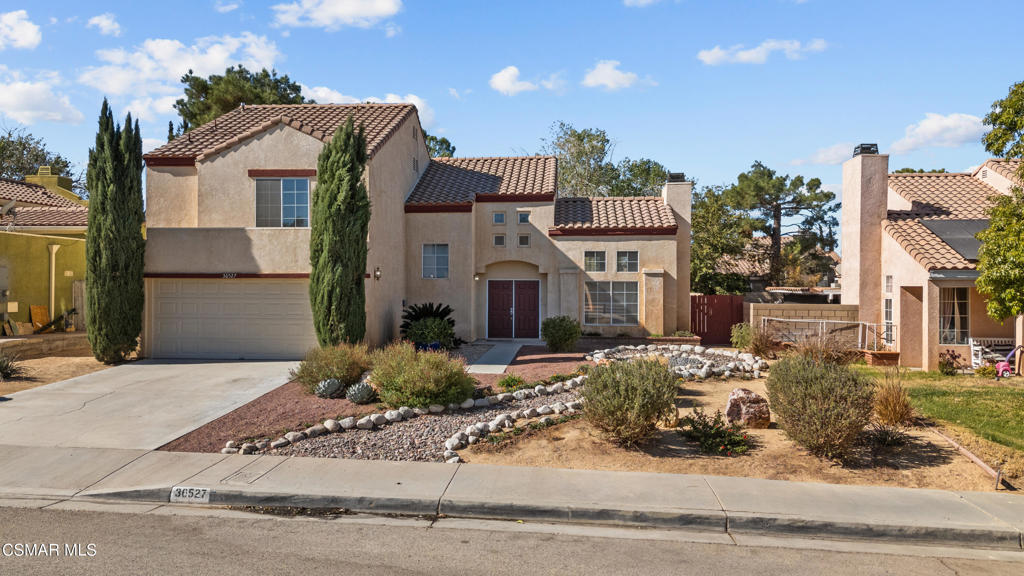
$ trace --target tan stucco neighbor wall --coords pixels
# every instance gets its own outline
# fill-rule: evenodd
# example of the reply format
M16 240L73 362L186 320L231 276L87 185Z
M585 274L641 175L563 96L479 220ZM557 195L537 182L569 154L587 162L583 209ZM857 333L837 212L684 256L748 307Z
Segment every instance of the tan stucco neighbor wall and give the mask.
M146 166L146 228L177 227L197 227L197 206L198 180L196 168L191 166L178 167L174 166Z
M310 272L309 251L310 230L306 228L150 228L148 234L145 261L146 273L177 274L184 273L207 274L242 273L247 274L289 274Z

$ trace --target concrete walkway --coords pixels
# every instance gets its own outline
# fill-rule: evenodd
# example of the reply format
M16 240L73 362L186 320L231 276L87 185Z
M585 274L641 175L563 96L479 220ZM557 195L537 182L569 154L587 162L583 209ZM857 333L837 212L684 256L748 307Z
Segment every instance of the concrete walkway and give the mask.
M496 341L491 349L486 352L475 362L467 366L467 372L477 374L504 374L506 369L514 360L519 350L523 344L522 342L502 341Z
M132 450L0 446L0 505L92 500L167 503L174 487L207 488L210 505L249 505L348 509L356 512L613 525L695 530L717 533L865 540L1021 551L1024 528L1024 496L1005 493L961 492L821 484L713 476L591 471L476 465L156 452Z
M287 382L289 369L295 366L295 362L203 362L143 360L113 367L102 371L8 395L0 403L0 440L5 443L26 446L115 448L150 450L159 447Z

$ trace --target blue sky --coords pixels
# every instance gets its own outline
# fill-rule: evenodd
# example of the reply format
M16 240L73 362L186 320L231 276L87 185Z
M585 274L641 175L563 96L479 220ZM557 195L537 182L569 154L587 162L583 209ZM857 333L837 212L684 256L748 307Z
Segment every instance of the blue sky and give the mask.
M303 84L317 101L408 100L418 104L427 131L449 137L461 157L537 153L553 121L605 129L616 142L615 157L649 157L709 184L728 183L758 159L781 172L816 177L838 191L840 166L856 142L876 142L891 155L890 165L964 170L983 161L981 116L1021 78L1020 41L999 22L1021 21L1024 5L1011 2L735 1L613 0L526 2L359 0L220 0L175 2L5 2L0 5L0 122L9 127L24 125L74 162L85 162L102 96L107 95L120 118L130 109L141 118L147 148L165 141L167 121L176 118L170 105L181 92L177 79L190 65L203 74L220 72L231 63L273 67Z

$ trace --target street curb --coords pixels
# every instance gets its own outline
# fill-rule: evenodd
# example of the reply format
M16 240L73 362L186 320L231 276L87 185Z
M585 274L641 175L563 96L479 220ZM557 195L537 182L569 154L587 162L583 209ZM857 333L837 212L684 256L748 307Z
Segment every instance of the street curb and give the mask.
M338 508L360 513L417 516L442 516L454 518L589 524L622 527L684 529L696 531L843 540L878 541L900 544L936 545L1019 551L1024 547L1024 534L1010 526L1005 529L884 524L808 518L760 513L749 513L714 510L633 510L593 507L549 506L524 503L455 502L442 497L441 501L418 498L384 498L315 494L306 495L211 488L209 506L249 506L305 508ZM144 502L167 504L171 487L134 490L80 494L71 499Z
M768 534L801 537L864 540L881 540L912 544L968 546L974 548L1022 551L1022 533L1010 526L1005 529L987 528L923 526L824 520L765 514L728 512L728 533Z

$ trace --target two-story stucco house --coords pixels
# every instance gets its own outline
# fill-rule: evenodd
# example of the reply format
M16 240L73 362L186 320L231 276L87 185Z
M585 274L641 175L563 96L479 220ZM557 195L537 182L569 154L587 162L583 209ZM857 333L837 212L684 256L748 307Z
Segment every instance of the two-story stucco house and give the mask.
M1014 177L1019 161L989 160L970 173L888 173L888 155L876 154L857 154L843 164L843 201L841 223L842 267L842 303L858 305L860 321L890 327L880 332L899 353L901 365L935 370L940 352L953 349L966 360L977 358L981 346L1012 346L1015 333L1015 321L995 322L986 315L984 297L975 289L979 243L973 236L988 226L987 211L993 196L1009 193L1010 188L1019 184Z
M362 104L354 105L244 105L147 154L147 208L146 299L142 353L152 357L296 358L316 344L308 295L310 205L316 190L318 155L324 143L349 116L365 127L369 160L364 176L371 200L366 277L367 342L376 346L397 338L402 308L412 303L441 302L453 307L458 337L538 339L542 318L563 314L579 318L585 330L609 334L663 334L689 328L689 250L691 182L669 181L659 197L582 199L556 199L557 161L552 156L430 159L415 106L405 104Z

